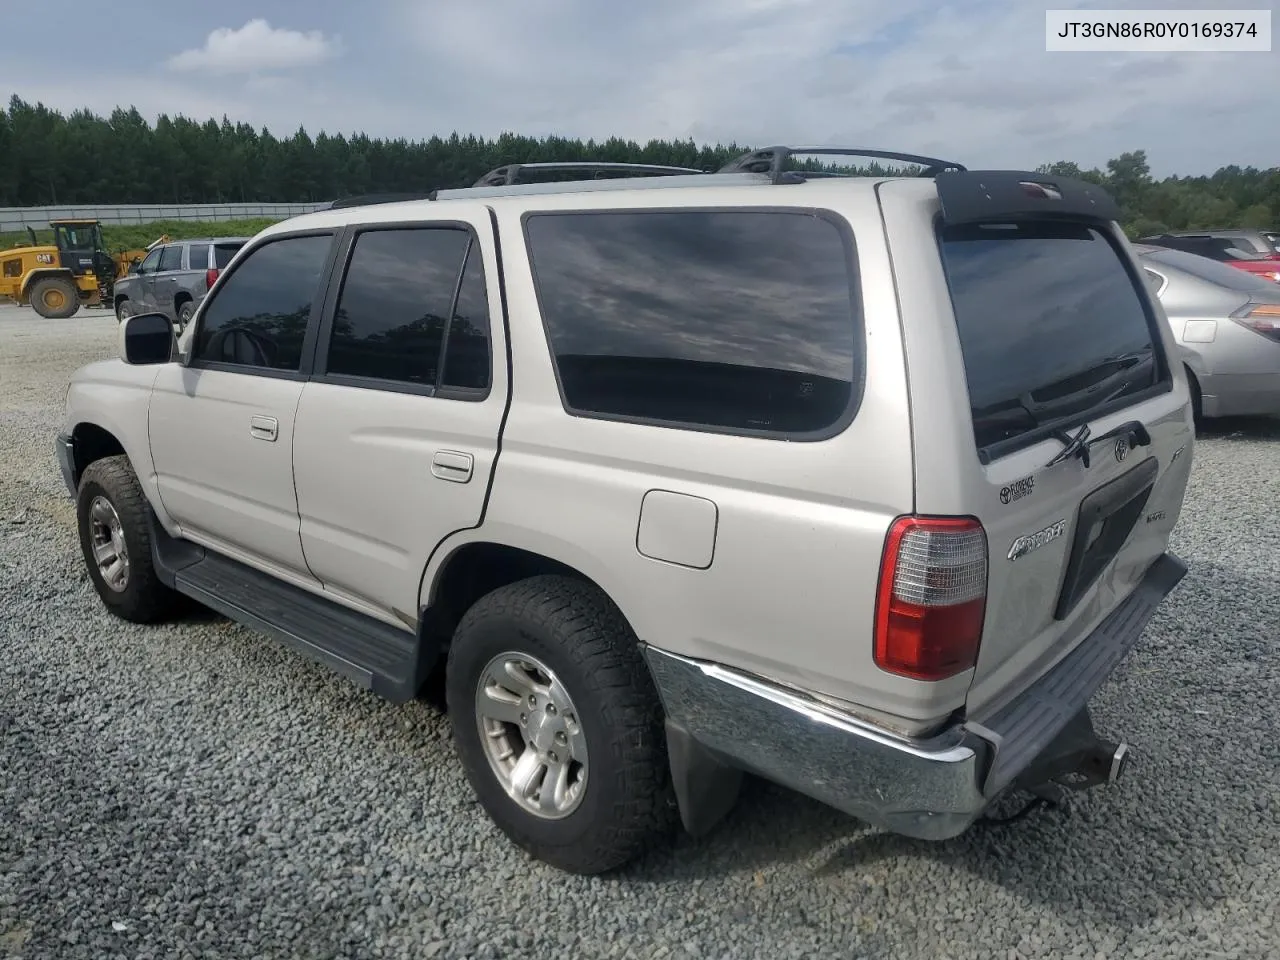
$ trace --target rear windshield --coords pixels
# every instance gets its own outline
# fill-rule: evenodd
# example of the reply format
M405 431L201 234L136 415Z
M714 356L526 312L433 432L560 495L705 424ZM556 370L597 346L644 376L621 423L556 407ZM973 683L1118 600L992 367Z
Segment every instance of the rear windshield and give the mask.
M218 269L225 268L230 262L238 251L243 246L243 242L233 244L218 244L213 247L214 257L215 262L213 266Z
M1158 367L1146 292L1138 287L1112 243L1095 228L1077 224L1027 223L942 228L941 246L962 348L977 446L990 456L1037 441L1052 429L1098 414L1157 383Z
M1144 255L1142 259L1158 267L1164 264L1221 287L1242 292L1274 292L1276 284L1259 275L1193 254L1178 250L1165 249Z

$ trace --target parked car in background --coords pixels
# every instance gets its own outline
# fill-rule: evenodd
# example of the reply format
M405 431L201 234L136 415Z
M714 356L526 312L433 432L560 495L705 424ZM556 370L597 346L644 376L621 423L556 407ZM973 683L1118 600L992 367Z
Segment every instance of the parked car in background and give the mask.
M1207 238L1230 241L1234 246L1246 252L1253 253L1275 260L1280 260L1280 232L1249 229L1224 229L1220 230L1188 231L1174 233L1173 236L1194 239Z
M1240 270L1257 275L1268 281L1280 283L1280 259L1274 259L1268 255L1256 252L1252 245L1240 238L1213 234L1164 234L1156 236L1141 238L1139 242L1165 248L1179 250L1223 263Z
M1280 285L1184 251L1148 245L1135 245L1141 264L1168 317L1189 372L1196 418L1235 415L1280 415Z
M248 237L223 237L176 241L156 246L115 285L113 301L118 320L142 313L164 312L180 329L184 328L222 269L228 265L235 254L247 241Z

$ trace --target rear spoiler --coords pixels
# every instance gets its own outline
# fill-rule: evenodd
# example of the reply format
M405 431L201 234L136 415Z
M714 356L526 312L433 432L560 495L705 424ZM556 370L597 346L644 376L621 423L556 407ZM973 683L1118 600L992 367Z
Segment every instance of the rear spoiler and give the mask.
M1007 222L1022 219L1059 219L1109 222L1121 219L1120 208L1111 196L1101 187L1076 178L1012 170L939 171L934 175L945 224L956 225L990 222Z

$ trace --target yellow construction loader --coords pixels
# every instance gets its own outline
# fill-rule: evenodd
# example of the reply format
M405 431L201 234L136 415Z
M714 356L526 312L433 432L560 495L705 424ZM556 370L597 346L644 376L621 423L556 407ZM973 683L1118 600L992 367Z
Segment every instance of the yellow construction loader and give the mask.
M106 252L99 220L65 219L49 222L54 234L54 244L39 244L33 230L28 229L30 243L0 250L0 300L9 299L21 305L30 304L41 317L59 319L73 316L81 306L111 305L115 280L126 274L131 264L151 249L124 251L114 255ZM161 237L150 246L166 241L168 237Z

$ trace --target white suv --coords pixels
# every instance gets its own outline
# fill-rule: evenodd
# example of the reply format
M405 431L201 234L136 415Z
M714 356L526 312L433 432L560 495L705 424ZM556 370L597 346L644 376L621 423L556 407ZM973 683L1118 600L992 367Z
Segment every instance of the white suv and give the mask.
M442 668L459 756L485 810L525 850L566 870L592 874L626 863L679 817L692 834L708 831L734 803L743 770L777 781L890 831L933 840L959 835L1005 791L1110 782L1122 769L1126 748L1096 736L1086 706L1186 570L1166 549L1190 473L1194 438L1186 375L1105 192L1084 182L872 151L802 151L900 158L919 165L913 176L811 176L781 147L748 154L719 173L581 164L622 178L519 184L517 167L420 201L344 205L266 229L236 254L178 341L163 317L131 316L120 326L121 359L91 364L74 375L57 449L77 510L87 571L107 608L134 622L170 616L182 594L297 647L386 698L409 700Z

